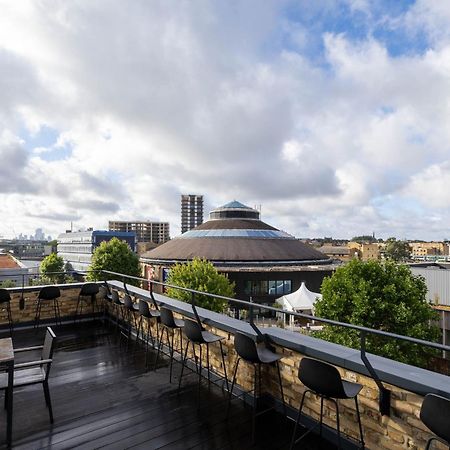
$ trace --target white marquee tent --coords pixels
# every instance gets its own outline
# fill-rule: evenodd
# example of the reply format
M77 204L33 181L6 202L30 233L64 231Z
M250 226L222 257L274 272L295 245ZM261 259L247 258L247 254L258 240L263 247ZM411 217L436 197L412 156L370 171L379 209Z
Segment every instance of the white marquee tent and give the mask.
M322 294L309 291L303 281L300 287L297 291L292 293L282 296L275 301L282 305L282 309L287 310L285 311L301 312L314 315L314 305L317 300L322 298ZM292 327L293 323L294 317L290 315L290 324Z

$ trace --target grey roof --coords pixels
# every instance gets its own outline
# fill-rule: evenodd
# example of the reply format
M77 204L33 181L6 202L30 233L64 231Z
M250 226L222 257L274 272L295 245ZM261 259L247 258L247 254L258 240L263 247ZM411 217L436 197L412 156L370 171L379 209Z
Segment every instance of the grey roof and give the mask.
M216 209L232 208L235 209L235 208L244 209L253 209L245 205L238 201L234 200Z

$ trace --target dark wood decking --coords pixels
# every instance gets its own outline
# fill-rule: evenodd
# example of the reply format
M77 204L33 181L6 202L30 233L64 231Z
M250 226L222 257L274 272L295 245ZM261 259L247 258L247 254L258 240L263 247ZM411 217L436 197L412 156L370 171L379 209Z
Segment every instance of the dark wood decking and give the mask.
M191 375L184 379L182 391L177 395L177 377L171 385L168 380L167 360L162 360L159 368L155 371L144 368L144 352L138 348L134 353L103 332L100 326L90 323L73 326L66 326L54 328L58 338L50 380L50 388L55 419L54 426L50 425L41 385L15 389L14 397L13 447L19 449L96 449L100 448L115 449L189 449L288 449L293 425L278 414L272 412L258 418L256 445L251 444L251 410L238 400L233 401L229 420L225 418L227 395L214 385L209 390L205 381L197 403L197 378ZM36 333L30 330L15 332L14 347L40 344L43 340L43 329ZM307 449L328 449L333 447L312 436L300 446ZM2 411L3 426L0 430L0 440L4 443L6 432L6 413ZM175 364L175 375L179 374L179 366Z

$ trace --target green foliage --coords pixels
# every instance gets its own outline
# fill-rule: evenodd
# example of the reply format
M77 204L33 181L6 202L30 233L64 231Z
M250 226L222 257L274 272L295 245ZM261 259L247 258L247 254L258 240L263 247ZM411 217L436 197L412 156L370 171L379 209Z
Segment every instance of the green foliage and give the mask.
M10 279L7 279L0 282L0 288L11 288L16 286L16 282Z
M226 276L219 274L211 262L197 258L190 262L185 264L177 264L171 268L167 283L172 285L191 289L232 298L234 297L234 283L231 283ZM223 312L227 306L227 301L218 299L211 297L197 294L195 297L196 305L211 310L219 312ZM191 293L170 287L167 291L168 296L188 302L191 302Z
M437 341L440 330L429 322L437 320L437 314L426 301L426 286L422 277L413 275L408 266L389 261L382 262L374 261L364 262L353 260L346 265L336 270L332 277L325 278L322 285L322 299L317 301L314 314L321 317L430 341ZM434 353L432 349L397 340L367 335L367 351L413 365L424 366ZM354 348L360 348L359 332L339 327L325 326L323 330L315 335L327 340Z
M87 275L87 280L94 281L105 279L105 275L100 271L106 270L136 277L141 277L141 270L138 257L130 248L126 242L114 237L109 241L101 243L95 250L92 257L92 262ZM124 281L128 284L138 285L140 283L136 280L128 279L125 276Z
M409 242L399 240L397 241L395 237L390 237L392 238L387 239L386 243L385 252L385 257L394 261L405 261L409 259L411 255L411 248L408 243Z
M377 241L377 240L374 236L370 235L363 235L359 236L356 236L351 239L351 241L361 243L359 244L368 243L376 243Z
M52 273L55 272L63 272L64 268L64 263L63 258L59 256L58 257L56 253L52 253L43 259L40 265L39 269L42 279L46 282L48 281L52 283L62 283L64 280L64 274Z

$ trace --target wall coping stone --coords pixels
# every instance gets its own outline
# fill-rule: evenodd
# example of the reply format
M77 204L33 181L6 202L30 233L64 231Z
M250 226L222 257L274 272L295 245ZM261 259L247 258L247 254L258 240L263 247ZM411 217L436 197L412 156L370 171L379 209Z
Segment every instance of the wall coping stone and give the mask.
M277 327L262 328L262 332L270 337L273 343L296 352L325 361L329 363L366 376L371 377L360 357L360 351L299 333ZM450 377L448 376L372 354L366 353L367 357L380 378L384 382L423 396L430 392L450 398ZM204 324L232 333L239 332L256 338L256 334L249 323L225 315L202 308L196 307L197 311ZM190 304L169 297L165 295L154 293L154 297L158 304L168 307L174 311L194 319L194 313ZM149 301L151 295L146 290L127 284L128 291L134 294L139 298ZM124 291L124 283L117 281L108 281L109 285Z

